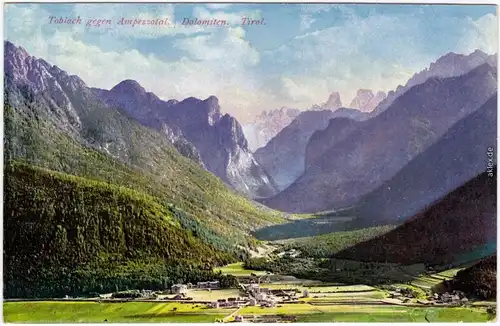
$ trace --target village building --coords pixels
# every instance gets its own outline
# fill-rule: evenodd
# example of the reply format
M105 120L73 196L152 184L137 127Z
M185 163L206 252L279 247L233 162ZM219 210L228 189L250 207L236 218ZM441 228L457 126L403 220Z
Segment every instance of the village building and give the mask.
M184 295L187 294L187 285L183 284L176 284L171 287L171 292L174 294L180 294Z
M243 316L235 316L234 321L237 322L243 322L244 320Z
M215 301L217 302L211 302L209 305L210 308L215 308L215 309L219 308L219 302Z
M197 284L197 288L210 289L216 289L220 288L220 282L218 281L212 281L210 282L198 282Z

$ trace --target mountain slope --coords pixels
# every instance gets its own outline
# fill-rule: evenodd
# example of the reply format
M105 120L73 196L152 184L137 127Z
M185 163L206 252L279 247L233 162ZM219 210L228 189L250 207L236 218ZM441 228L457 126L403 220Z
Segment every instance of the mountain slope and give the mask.
M481 108L459 121L453 126L435 143L411 161L390 180L386 182L374 191L361 199L357 205L355 215L363 222L370 224L383 224L400 222L406 217L413 215L428 205L474 177L484 171L488 164L488 148L494 148L497 136L496 128L497 116L497 95L487 101ZM494 159L492 164L496 163Z
M470 255L475 256L472 260L478 259L477 255L483 255L485 250L487 255L496 250L496 170L494 176L490 176L485 172L458 188L436 203L395 229L386 234L351 247L335 255L339 258L366 261L392 262L404 264L424 263L435 264L446 264L459 261Z
M220 180L202 169L198 164L180 155L165 136L126 117L121 111L107 106L94 96L84 83L65 83L68 78L78 81L78 77L62 74L52 74L41 65L41 60L26 55L23 50L7 43L8 48L4 58L6 69L4 100L5 135L4 142L6 160L19 159L54 170L125 186L155 196L164 204L173 204L188 215L190 222L213 231L217 236L234 245L238 243L248 245L256 241L247 234L249 230L283 221L281 215L274 211L258 208L251 202L229 191ZM58 97L69 100L57 102ZM65 84L77 86L65 88ZM54 85L48 88L43 85Z
M95 264L101 268L113 265L126 265L132 262L143 262L162 263L169 266L190 264L209 267L226 263L233 259L230 254L219 251L209 244L205 244L191 233L186 231L175 215L177 211L159 204L154 197L123 187L72 176L26 165L14 163L5 167L4 254L4 280L7 285L3 292L10 296L54 295L66 287L67 274ZM81 279L73 283L71 293L85 292L84 288L78 288ZM93 282L91 277L83 282Z
M337 143L345 139L357 128L358 124L355 120L347 118L334 118L329 121L328 126L323 130L318 130L310 137L305 150L305 167L307 168L314 164L315 160L323 155L326 151Z
M273 208L290 212L316 212L354 203L363 195L373 190L392 177L406 164L438 139L456 122L481 107L496 91L496 69L485 63L462 76L441 79L432 78L414 87L394 101L390 108L374 118L360 122L356 132L342 141L337 143L316 160L314 165L309 167L302 176L286 189L277 195L261 202Z
M240 124L231 115L221 115L218 99L214 96L202 100L191 97L179 102L175 100L163 101L153 94L144 90L136 81L126 79L108 91L101 89L92 89L93 93L100 98L109 106L121 108L132 118L144 125L161 131L166 126L176 131L176 137L184 142L184 146L194 146L190 150L200 157L207 169L237 190L252 197L270 196L276 192L272 183L264 170L256 162L248 148L248 144Z

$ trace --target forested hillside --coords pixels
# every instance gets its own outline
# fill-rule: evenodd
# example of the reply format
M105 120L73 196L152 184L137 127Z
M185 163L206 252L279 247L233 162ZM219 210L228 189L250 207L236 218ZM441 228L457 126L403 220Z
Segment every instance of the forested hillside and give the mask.
M5 295L22 297L70 294L104 290L113 291L121 287L147 285L161 288L181 279L194 281L198 273L210 274L212 268L235 260L235 255L217 249L212 245L202 242L196 229L186 231L180 212L160 204L151 196L126 188L55 172L22 164L15 163L5 166L5 189L4 233L9 235L4 242L4 267Z
M460 290L482 299L496 299L496 285L497 263L497 257L496 254L482 260L470 267L460 271L457 274L449 284L452 289Z
M338 258L366 261L391 262L405 264L423 263L432 264L446 264L466 260L473 261L492 253L496 248L496 169L492 174L485 172L471 180L395 229L383 235L358 244L334 255Z
M283 221L281 214L268 209L261 208L231 191L219 180L194 162L182 156L158 133L135 123L110 109L107 116L102 113L89 123L96 124L102 128L119 128L130 132L125 132L128 156L132 155L127 164L111 153L96 149L86 142L88 138L78 138L62 132L56 126L39 116L40 106L36 101L21 99L15 108L6 103L4 113L5 121L4 156L6 160L16 159L54 170L124 186L153 195L162 204L171 204L185 212L195 223L206 226L230 242L245 245L253 245L254 239L247 234L249 230ZM116 143L124 139L115 139Z

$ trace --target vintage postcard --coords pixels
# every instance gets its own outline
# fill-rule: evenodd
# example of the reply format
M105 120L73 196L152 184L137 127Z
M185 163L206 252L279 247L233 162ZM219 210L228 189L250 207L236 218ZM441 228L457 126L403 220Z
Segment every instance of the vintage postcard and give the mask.
M4 69L3 318L6 323L121 323L484 322L496 320L497 210L496 204L498 12L495 4L321 3L16 3L4 3Z

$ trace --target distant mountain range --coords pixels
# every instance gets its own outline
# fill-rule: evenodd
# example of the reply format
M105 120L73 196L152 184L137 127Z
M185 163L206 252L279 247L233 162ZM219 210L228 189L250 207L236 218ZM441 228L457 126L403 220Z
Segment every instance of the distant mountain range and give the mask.
M367 114L355 109L343 108L339 108L334 111L328 110L311 110L302 112L287 126L282 130L263 147L258 149L254 154L256 159L270 175L275 182L279 190L283 190L291 184L305 171L306 163L306 149L309 139L314 132L326 128L330 119L338 117L348 118L358 120L363 120L367 118Z
M243 125L243 131L248 141L248 146L251 151L254 151L261 147L265 146L268 142L271 139L283 129L287 126L300 114L300 110L289 108L282 107L284 108L267 111L264 111L257 116L252 123L250 123Z
M363 112L370 112L374 110L380 102L386 98L386 94L380 91L375 94L370 90L366 89L361 89L357 91L357 92L355 97L350 104L350 108L357 109Z
M314 164L308 167L302 175L287 188L274 197L263 199L263 203L273 208L290 212L312 212L326 210L341 206L354 204L360 197L379 187L382 183L394 176L400 169L442 136L454 123L477 110L496 92L496 67L484 63L463 75L449 78L431 77L421 84L416 85L396 99L389 108L377 116L368 120L358 122L358 126L341 141L332 143L331 138L325 139L325 146L319 146L323 152L330 142L331 147L315 159ZM256 151L257 160L265 167L270 165ZM294 144L294 149L298 141L288 140L285 144ZM269 168L269 173L274 177L274 171Z
M273 138L303 112L310 111L324 111L326 110L335 112L334 117L349 117L359 121L369 117L368 112L372 111L385 97L385 93L379 91L375 96L371 90L362 89L358 91L349 108L343 107L339 92L332 92L325 103L316 104L307 110L303 111L297 109L285 108L277 109L269 111L264 111L255 118L254 121L243 126L244 132L248 140L250 149L254 151L265 146Z
M417 214L405 223L386 234L356 245L335 255L336 258L366 261L389 262L404 264L424 263L441 265L457 262L464 262L473 261L496 252L496 170L493 177L484 172L449 194L421 213Z
M360 223L373 224L400 223L407 217L411 216L479 174L486 169L491 155L492 164L496 164L496 154L494 153L497 136L497 96L495 95L486 102L481 108L457 122L435 143L412 160L391 179L372 192L361 199L356 205L356 216L360 218Z

